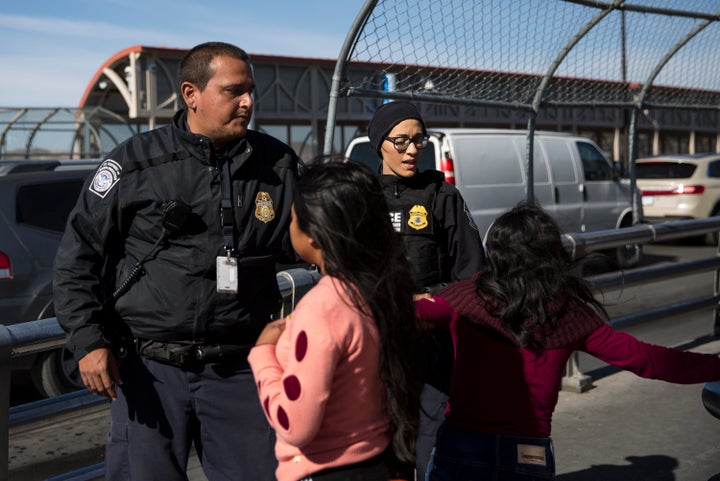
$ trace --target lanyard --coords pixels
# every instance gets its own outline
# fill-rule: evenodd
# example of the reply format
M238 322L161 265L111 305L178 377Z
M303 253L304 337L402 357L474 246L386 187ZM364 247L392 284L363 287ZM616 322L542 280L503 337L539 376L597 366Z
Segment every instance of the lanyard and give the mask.
M230 167L230 158L226 155L221 155L218 158L220 164L221 190L222 195L220 213L221 223L223 231L224 243L224 248L229 256L236 253L236 241L234 233L234 218L232 198L232 193Z

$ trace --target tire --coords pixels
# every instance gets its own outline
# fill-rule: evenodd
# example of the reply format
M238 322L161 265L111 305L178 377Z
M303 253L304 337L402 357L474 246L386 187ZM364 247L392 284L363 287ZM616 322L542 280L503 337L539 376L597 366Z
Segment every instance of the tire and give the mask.
M625 269L637 267L642 262L643 246L640 244L627 244L627 245L619 247L615 249L615 263L617 268L621 269Z
M703 235L701 241L702 245L718 246L719 238L719 232L713 232ZM715 206L710 216L711 217L720 215L720 206Z
M642 244L626 244L626 245L615 248L613 256L615 267L619 269L627 269L637 267L642 261L643 248ZM620 229L632 226L632 218L628 216L625 216L620 223Z
M40 394L46 397L52 397L85 388L78 373L77 363L71 353L66 349L62 348L46 352L39 354L31 370L31 376L33 383Z

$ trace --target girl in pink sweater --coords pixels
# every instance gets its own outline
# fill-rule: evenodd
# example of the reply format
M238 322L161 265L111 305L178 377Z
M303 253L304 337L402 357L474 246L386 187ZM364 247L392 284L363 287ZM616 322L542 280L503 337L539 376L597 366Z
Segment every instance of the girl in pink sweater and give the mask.
M412 462L415 450L421 383L417 357L418 333L414 316L412 280L402 246L392 227L382 190L374 174L361 164L332 164L312 165L300 178L293 206L290 232L293 248L307 262L317 265L324 276L300 301L291 315L267 325L248 356L265 414L277 434L276 455L279 463L276 474L279 481L318 480L345 480L384 481L391 479L392 461Z

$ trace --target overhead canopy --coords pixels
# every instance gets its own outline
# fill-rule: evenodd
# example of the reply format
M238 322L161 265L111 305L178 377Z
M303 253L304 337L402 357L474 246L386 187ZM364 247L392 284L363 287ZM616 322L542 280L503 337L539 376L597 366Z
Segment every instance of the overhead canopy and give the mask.
M83 95L79 106L82 110L87 107L100 107L125 117L132 123L146 125L154 129L156 122L165 123L180 106L180 100L175 88L178 65L187 50L144 46L136 45L123 50L110 57L95 73Z

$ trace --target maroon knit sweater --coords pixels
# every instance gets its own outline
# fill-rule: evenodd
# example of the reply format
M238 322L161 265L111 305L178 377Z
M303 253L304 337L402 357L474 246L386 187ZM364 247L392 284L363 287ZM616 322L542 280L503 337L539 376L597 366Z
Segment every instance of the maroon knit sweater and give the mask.
M455 356L448 406L445 413L447 422L469 429L491 433L525 436L548 437L551 433L551 421L567 362L574 351L584 351L608 363L630 371L640 376L677 383L698 383L720 379L720 356L695 353L644 343L625 333L617 332L590 308L576 299L557 304L561 316L554 330L543 328L537 340L543 342L541 350L521 348L517 341L488 310L476 292L474 280L452 284L436 295L433 300L423 299L416 302L417 315L423 321L448 328L453 339Z
M590 307L586 305L578 299L572 298L555 300L547 307L548 315L557 316L556 321L539 326L533 336L536 345L546 349L552 349L570 345L583 338L604 324L604 320ZM502 306L500 301L489 302L477 293L476 280L482 273L474 274L472 279L452 284L438 292L452 307L455 312L469 321L483 324L504 336L509 340L519 346L519 342L513 334L492 312L496 312Z

